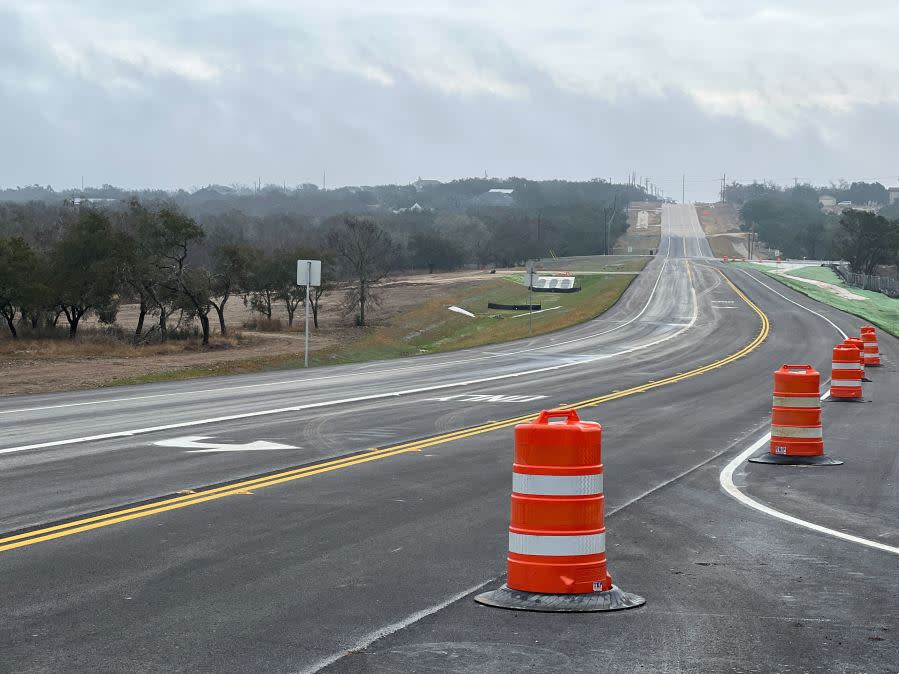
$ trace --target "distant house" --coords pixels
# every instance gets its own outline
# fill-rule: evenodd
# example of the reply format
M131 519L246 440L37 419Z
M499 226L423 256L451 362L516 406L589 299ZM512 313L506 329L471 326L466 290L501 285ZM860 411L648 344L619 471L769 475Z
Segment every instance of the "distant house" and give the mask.
M888 189L888 203L891 205L895 203L899 203L899 187L892 187Z
M818 200L821 207L824 208L831 208L835 206L837 202L835 197L826 194L820 196Z
M76 208L83 204L99 205L115 203L119 201L118 199L110 198L96 198L74 197L71 200L72 205Z
M499 188L493 188L471 200L476 205L482 206L505 207L510 207L515 205L514 194L515 189Z
M223 197L229 197L237 194L238 192L235 188L223 185L213 184L195 191L192 196L199 198L216 199Z
M392 212L396 214L408 212L419 213L426 209L416 202L410 207L406 207L398 209L393 209Z
M420 176L417 181L412 184L418 192L428 187L432 187L437 186L442 184L441 181L432 179L422 179Z

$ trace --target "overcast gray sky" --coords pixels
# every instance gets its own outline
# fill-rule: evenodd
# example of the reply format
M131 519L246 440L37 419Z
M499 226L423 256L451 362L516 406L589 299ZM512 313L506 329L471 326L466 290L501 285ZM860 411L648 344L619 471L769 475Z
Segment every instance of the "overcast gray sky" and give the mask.
M707 198L718 190L711 179L725 171L736 179L876 179L899 186L899 2L638 0L405 2L395 0L144 2L105 0L0 2L0 185L51 184L56 188L105 182L130 187L185 187L234 182L320 182L326 169L329 185L409 182L419 176L445 179L474 175L620 179L635 169L679 197L681 172L688 174L688 198Z

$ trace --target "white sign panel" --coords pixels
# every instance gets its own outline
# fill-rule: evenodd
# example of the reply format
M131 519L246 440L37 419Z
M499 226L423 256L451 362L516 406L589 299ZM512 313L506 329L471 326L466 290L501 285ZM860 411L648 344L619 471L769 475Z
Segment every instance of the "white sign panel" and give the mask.
M297 260L297 286L304 286L308 285L314 287L319 287L321 284L321 260Z

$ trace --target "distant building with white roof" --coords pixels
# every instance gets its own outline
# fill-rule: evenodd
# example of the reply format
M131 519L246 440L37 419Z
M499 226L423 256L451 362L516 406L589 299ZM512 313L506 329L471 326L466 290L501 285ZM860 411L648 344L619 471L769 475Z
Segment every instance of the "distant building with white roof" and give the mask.
M477 205L484 206L507 207L511 207L515 205L514 194L515 189L501 188L493 188L473 199L472 202Z

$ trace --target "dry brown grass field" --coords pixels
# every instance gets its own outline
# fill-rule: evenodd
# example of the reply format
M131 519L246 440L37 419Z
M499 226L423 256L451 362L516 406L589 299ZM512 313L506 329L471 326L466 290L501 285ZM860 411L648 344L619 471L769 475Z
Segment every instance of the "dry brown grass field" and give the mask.
M278 330L250 329L258 317L237 297L233 297L226 306L227 336L219 334L217 317L212 317L213 333L209 347L202 347L196 325L171 317L170 329L183 335L168 342L134 345L127 340L137 323L137 305L122 305L115 329L104 328L93 319L83 321L77 339L69 341L61 324L58 337L11 339L6 331L0 332L0 395L27 394L258 371L275 368L294 368L302 364L304 335L302 308L298 312L293 326L288 326L285 306L275 305L272 322ZM521 284L524 269L502 269L493 274L486 270L469 270L451 273L409 274L393 278L380 288L380 303L369 308L370 325L359 329L342 310L343 291L336 290L322 296L318 327L310 331L310 355L313 365L396 357L493 343L527 336L527 322L487 310L488 301L510 302L525 301L526 291ZM597 256L543 261L542 268L562 267L584 272L579 281L584 291L567 295L545 295L540 298L546 306L558 309L534 316L533 334L549 332L592 318L613 304L649 259L630 256ZM454 303L478 313L477 320L469 320L445 309Z
M284 330L275 332L254 331L242 327L255 317L240 297L232 297L226 306L226 324L229 334L224 339L219 333L217 317L211 320L213 335L209 347L201 348L199 335L160 344L133 345L104 331L93 318L84 320L77 339L53 338L12 340L5 328L0 329L0 395L36 393L94 387L120 381L138 380L149 375L165 375L189 369L199 376L205 368L210 375L220 373L225 366L240 372L240 362L246 362L249 369L257 369L261 360L301 358L303 350L303 319L301 308L291 329L287 324L287 312L282 304L274 308L273 319L280 319ZM410 275L398 277L383 285L380 305L370 308L371 328L360 330L352 325L352 317L345 316L341 310L342 292L334 291L322 296L319 318L320 328L309 331L311 353L343 346L360 339L410 308L495 277L482 270L428 275ZM138 305L123 305L116 321L127 336L133 332L137 322ZM196 325L187 324L187 329L197 329ZM178 321L174 316L170 328Z

